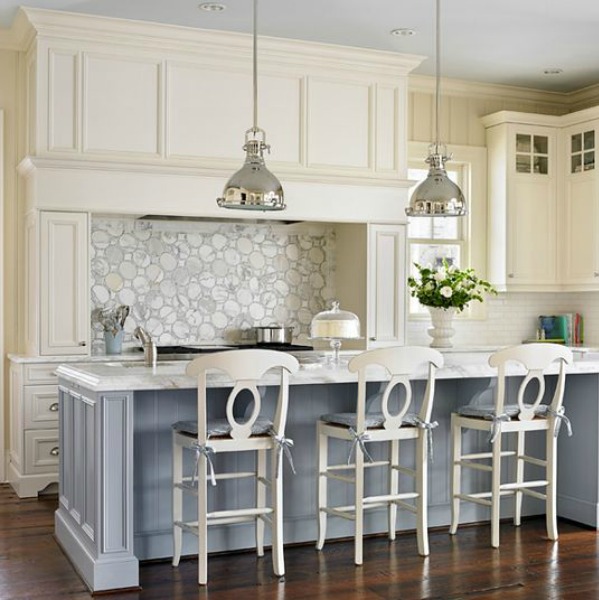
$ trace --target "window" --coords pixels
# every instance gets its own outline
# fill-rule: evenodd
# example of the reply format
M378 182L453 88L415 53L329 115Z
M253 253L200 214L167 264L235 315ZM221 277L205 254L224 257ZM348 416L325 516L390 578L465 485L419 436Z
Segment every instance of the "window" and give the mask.
M445 165L449 178L460 186L466 197L468 212L467 217L420 217L410 218L408 222L408 256L410 272L416 274L412 263L439 265L444 260L461 268L472 267L484 278L486 270L485 224L486 218L486 149L477 147L451 147L454 158ZM408 179L421 182L428 175L428 168L423 167L423 159L427 154L427 144L419 143L409 143L409 158ZM428 316L428 311L419 304L418 300L410 296L408 304L409 316ZM480 303L473 303L461 315L472 318L480 318L485 315L481 312ZM409 190L410 196L416 186Z

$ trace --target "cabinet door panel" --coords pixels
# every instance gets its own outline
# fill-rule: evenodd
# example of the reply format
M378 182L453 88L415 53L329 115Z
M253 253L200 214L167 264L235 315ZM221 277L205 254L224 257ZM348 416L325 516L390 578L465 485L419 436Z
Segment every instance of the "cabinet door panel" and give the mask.
M543 178L538 179L533 175L518 180L512 187L513 192L510 196L509 209L510 235L508 267L508 282L521 283L556 283L556 234L555 215L556 211L554 185L553 180L547 181Z
M401 344L405 344L405 275L406 239L405 226L399 225L370 225L369 230L369 254L368 333L370 347Z
M593 175L581 178L573 178L567 182L565 198L566 205L565 234L566 243L565 258L565 278L567 283L599 283L596 277L598 249L597 244L599 237L597 233L597 213L596 186Z
M369 120L370 90L368 85L311 79L308 84L308 156L309 166L333 166L366 169L370 167L370 124Z
M89 290L88 279L88 214L77 213L43 212L41 216L40 254L41 278L40 352L42 355L87 354L90 334L88 303Z
M88 55L85 64L84 79L85 83L84 98L84 152L123 152L157 156L160 151L160 132L161 124L159 112L161 106L160 97L160 65L158 61L148 60L138 60Z

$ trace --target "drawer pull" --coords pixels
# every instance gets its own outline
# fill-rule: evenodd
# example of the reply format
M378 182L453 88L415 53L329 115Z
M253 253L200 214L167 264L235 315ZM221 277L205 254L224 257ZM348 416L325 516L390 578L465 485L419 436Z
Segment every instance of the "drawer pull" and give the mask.
M49 406L49 411L52 412L56 412L59 410L59 406L57 402L54 403Z
M53 456L58 456L59 454L59 447L55 447L50 450L50 455Z
M86 342L85 341L81 341L77 344L81 347L85 347L86 346Z

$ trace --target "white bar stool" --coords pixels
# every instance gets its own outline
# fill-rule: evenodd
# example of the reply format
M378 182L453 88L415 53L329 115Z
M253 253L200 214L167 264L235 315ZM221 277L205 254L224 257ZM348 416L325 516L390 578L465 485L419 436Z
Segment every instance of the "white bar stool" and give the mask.
M388 533L390 541L395 539L397 507L406 509L417 515L417 537L419 554L429 555L427 524L428 462L432 430L438 423L431 423L435 382L435 368L443 366L443 356L435 349L420 347L390 347L365 352L353 358L348 365L350 372L358 372L357 406L356 413L343 413L322 415L317 424L318 484L317 498L319 535L316 548L322 550L326 535L327 516L332 515L354 520L355 565L361 565L363 561L363 510L383 507L388 509ZM383 366L382 375L390 378L382 394L380 413L366 413L366 399L367 369ZM355 497L353 506L327 507L327 486L329 478L353 484ZM376 496L364 496L364 470L369 467L385 467L388 471L388 494ZM350 441L355 452L355 464L328 465L328 438ZM425 374L427 382L419 414L408 413L412 400L413 393L410 376ZM416 440L416 463L413 469L399 465L399 440ZM373 462L365 446L373 442L388 442L389 460ZM404 388L404 403L396 414L390 413L389 396L397 385ZM399 473L415 478L415 491L399 493ZM354 473L343 474L347 469Z
M564 367L572 362L572 352L564 346L547 343L533 343L506 348L493 354L488 361L490 365L498 369L498 375L494 406L471 404L462 407L451 417L452 453L452 474L451 483L452 515L450 534L455 534L459 525L460 502L464 500L491 508L492 546L498 548L499 542L500 498L507 496L514 496L514 525L520 526L523 494L546 501L547 536L554 541L558 538L556 511L557 439L561 423L565 422L571 435L570 423L564 414L563 401L566 371ZM464 494L461 489L461 473L463 467L491 473L491 491ZM488 430L492 451L462 454L462 429ZM509 362L516 363L523 369L524 379L519 386L516 403L508 403L506 396L506 366ZM525 454L525 432L545 430L546 458L542 459ZM558 366L556 388L550 405L541 403L545 392L545 373L552 364L557 362ZM515 482L501 483L501 461L502 457L515 457ZM545 468L545 480L524 480L525 463ZM503 437L509 433L516 433L516 451L502 451ZM538 388L536 396L532 402L525 402L525 394L530 383L536 381ZM544 494L532 488L546 488ZM490 458L491 465L484 463Z
M186 370L187 375L198 377L198 421L181 421L173 425L173 532L174 550L172 564L177 567L181 556L183 531L194 533L199 538L198 561L198 582L202 585L207 583L207 526L246 522L254 522L256 529L256 547L258 556L263 556L264 524L269 523L272 529L272 553L274 574L284 576L282 473L283 454L288 454L293 441L284 438L288 407L289 373L296 373L299 367L297 359L286 353L260 349L223 351L204 355L190 362ZM256 498L255 507L208 512L207 504L208 482L215 486L218 479L249 478L256 479ZM210 369L221 371L231 378L233 385L226 404L226 419L208 421L206 414L207 392L207 373ZM257 452L256 471L215 474L211 455L225 452L249 451ZM278 368L281 377L274 381L279 387L277 406L273 422L260 416L262 401L257 385L267 371ZM237 421L234 415L234 404L240 392L248 389L253 399L252 414L243 422ZM198 497L197 521L183 521L183 491ZM183 449L193 452L196 458L195 474L183 474ZM270 478L267 478L267 451L271 451ZM266 502L266 488L270 488L270 504Z

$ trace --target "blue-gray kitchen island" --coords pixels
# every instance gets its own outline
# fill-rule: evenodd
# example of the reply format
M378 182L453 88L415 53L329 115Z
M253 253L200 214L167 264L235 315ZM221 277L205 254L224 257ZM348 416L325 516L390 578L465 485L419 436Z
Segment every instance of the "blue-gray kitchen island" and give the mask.
M152 368L137 362L110 362L73 365L63 364L58 368L60 396L60 471L59 504L55 520L57 539L91 590L96 591L138 587L138 561L172 556L171 527L171 423L196 417L196 381L184 375L187 361L165 361ZM285 468L284 479L285 542L309 542L316 539L315 482L315 423L321 413L353 410L355 400L356 380L343 363L338 368L325 363L312 353L297 353L302 368L291 380L287 435L294 440L293 456L296 474ZM559 443L558 515L597 527L599 500L599 452L597 434L599 427L599 361L579 360L570 367L566 385L565 406L576 433L571 439L562 434ZM446 366L438 371L433 418L441 424L434 432L434 461L430 467L429 496L429 527L449 524L450 413L476 395L491 395L495 374L487 364L490 351L445 353ZM222 551L253 547L253 529L245 525L210 530L209 550ZM240 482L221 481L214 491L221 505L241 506L252 491ZM211 394L209 411L216 415L224 406L230 382L216 374L210 379ZM462 522L486 521L489 517L486 507L463 505ZM371 533L386 531L386 518L383 512L368 513L364 531ZM338 519L329 522L330 537L352 536L351 523ZM253 461L253 456L217 457L216 468L225 470L237 461ZM387 481L382 474L370 473L367 486L383 491ZM541 503L527 498L523 514L539 514L545 510ZM401 511L398 529L413 529L415 525L412 514ZM331 486L331 493L342 500L352 492L346 487ZM276 380L265 377L266 403L274 404L274 390L267 387ZM371 382L373 396L385 374L373 371ZM346 459L349 447L342 445L333 449L341 462ZM487 474L474 472L471 477L472 487L482 483ZM194 538L190 536L183 553L195 554ZM485 444L484 434L473 434L469 443ZM514 365L512 381L515 387L521 373ZM409 465L413 458L408 452L402 459ZM505 517L510 515L511 503L505 503Z

